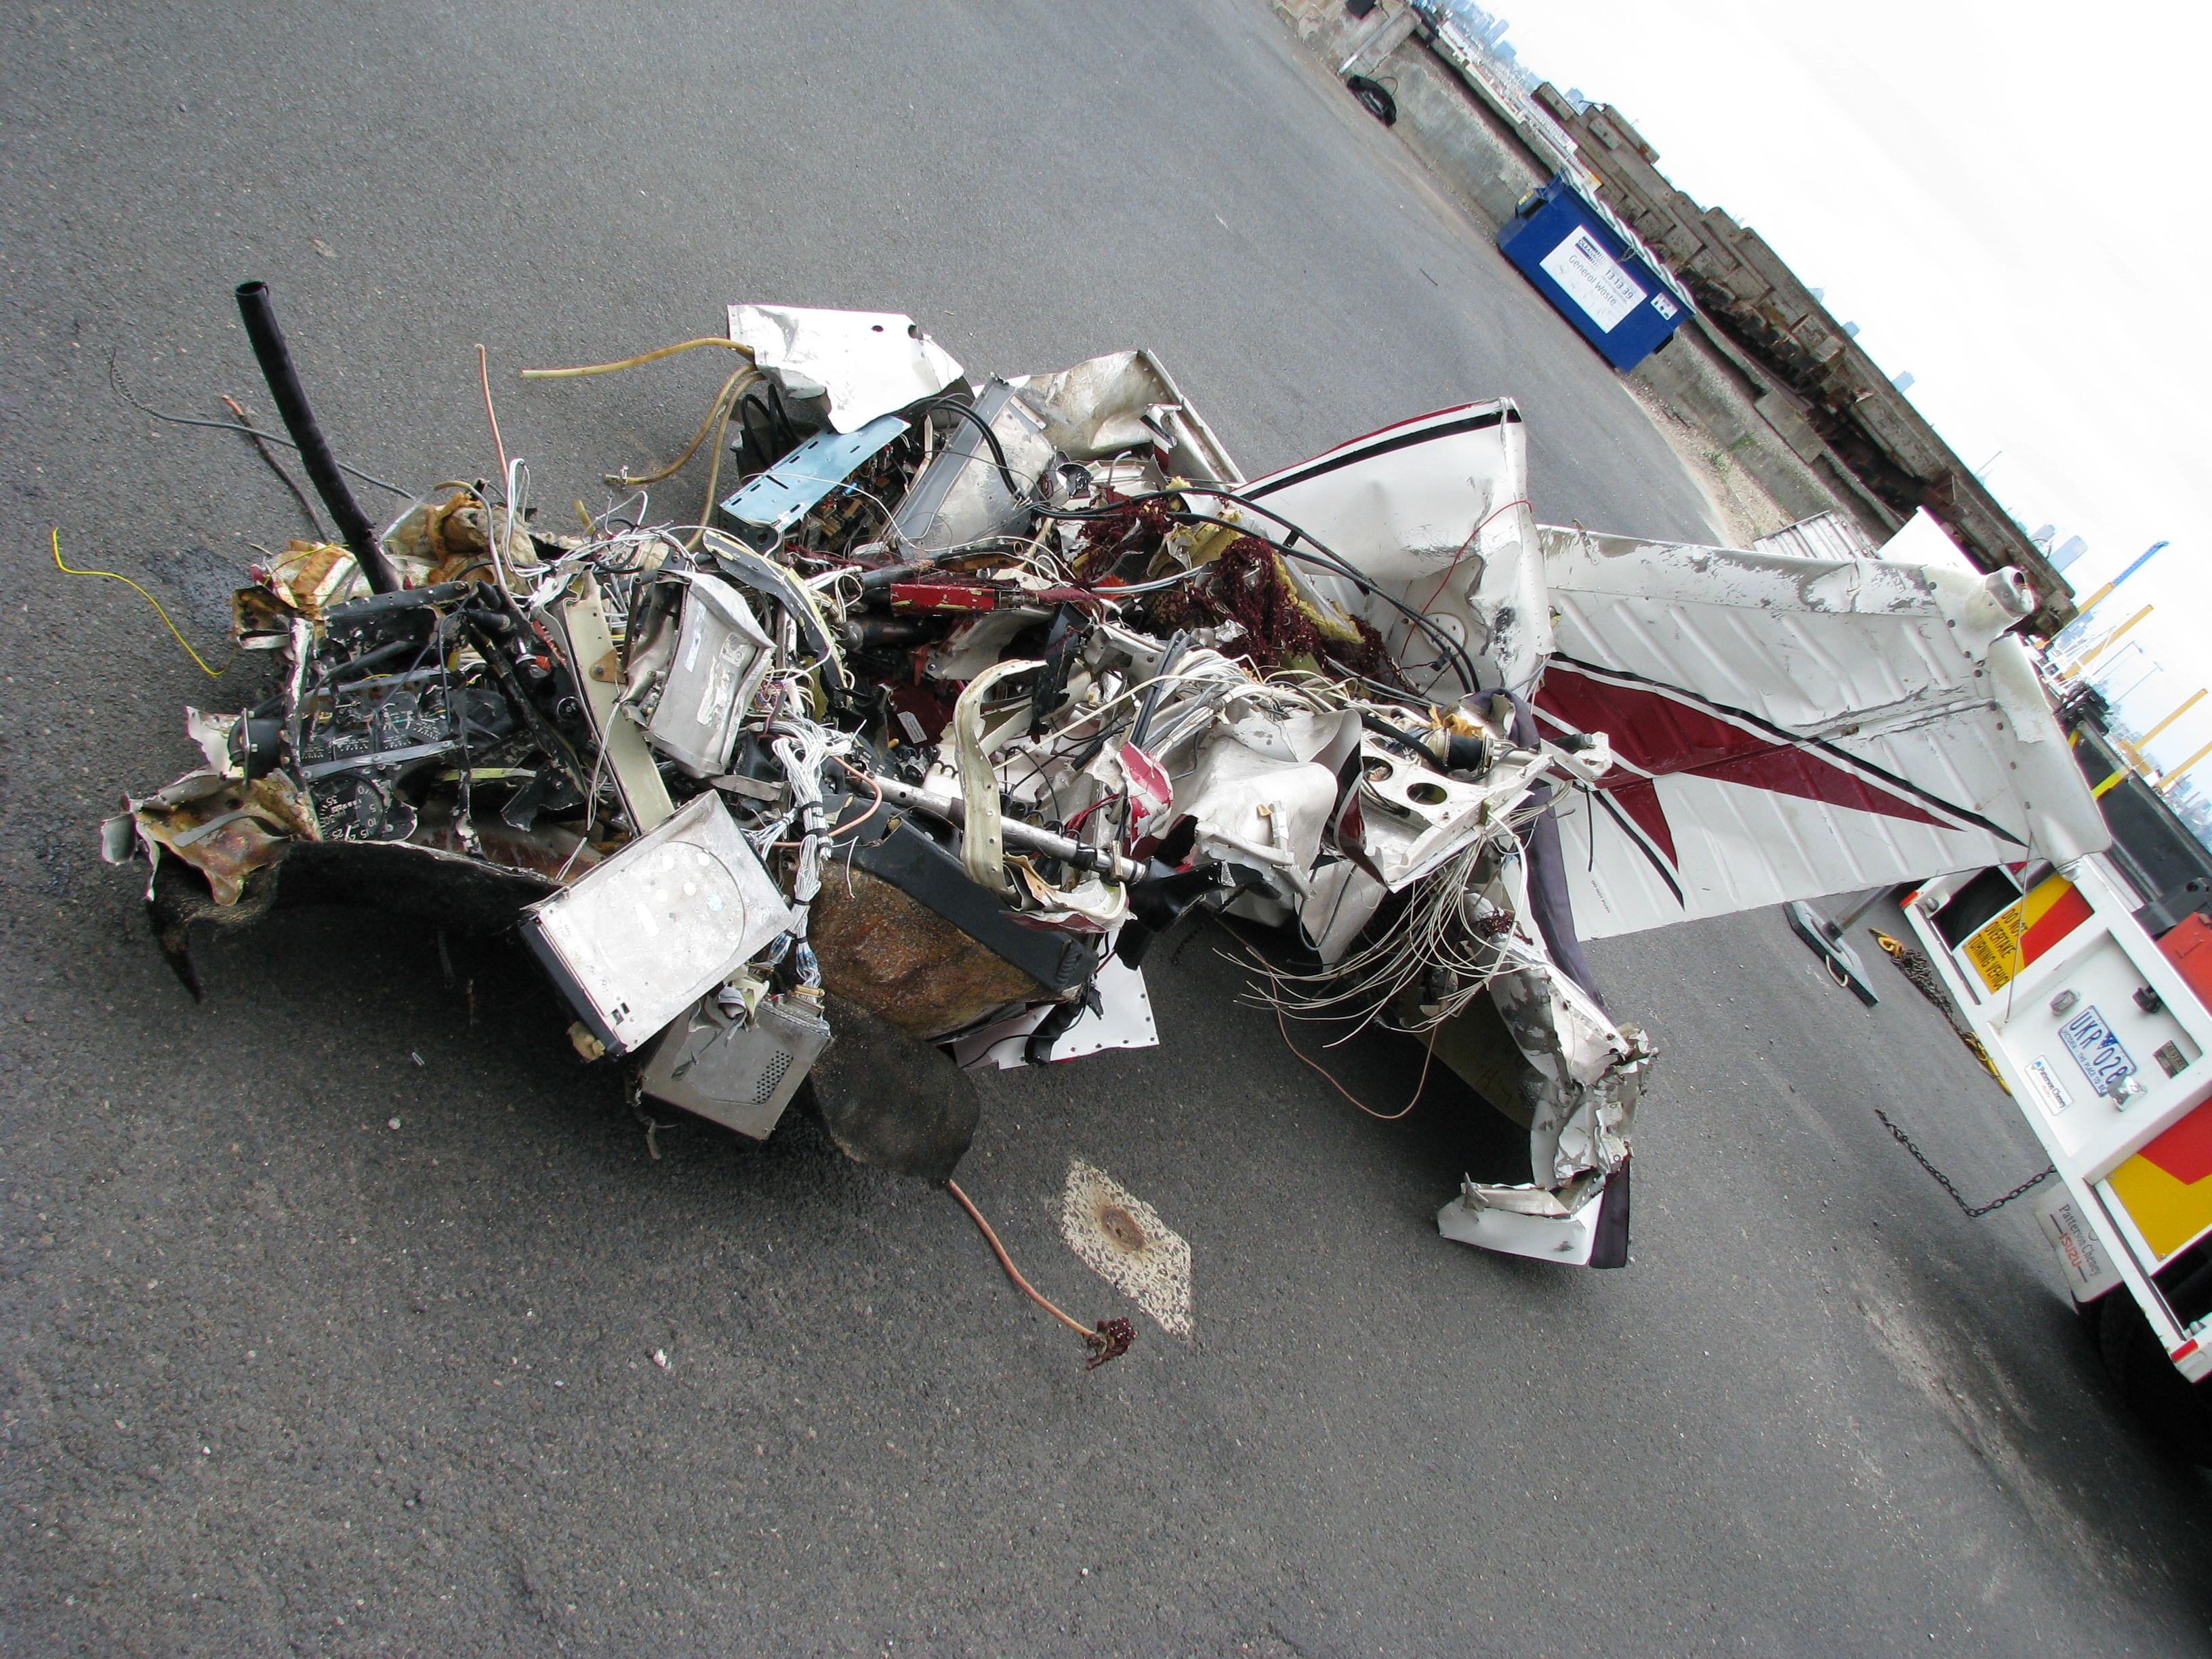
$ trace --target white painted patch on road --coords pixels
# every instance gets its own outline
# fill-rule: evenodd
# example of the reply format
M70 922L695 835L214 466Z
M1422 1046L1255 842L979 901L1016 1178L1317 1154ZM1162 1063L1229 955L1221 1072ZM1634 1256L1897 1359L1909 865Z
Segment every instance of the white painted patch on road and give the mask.
M1079 1158L1071 1161L1064 1190L1061 1229L1066 1242L1085 1264L1131 1298L1167 1333L1188 1338L1194 1330L1191 1254L1188 1242L1166 1226L1154 1210L1101 1170Z

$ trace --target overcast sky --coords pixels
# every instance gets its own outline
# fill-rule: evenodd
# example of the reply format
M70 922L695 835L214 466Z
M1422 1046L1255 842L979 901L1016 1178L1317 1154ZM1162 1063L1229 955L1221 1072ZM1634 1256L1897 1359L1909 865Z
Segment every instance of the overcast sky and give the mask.
M2197 94L2212 43L2207 6L1869 0L1847 7L1762 4L1743 0L1492 0L1526 64L1620 110L1642 133L1676 187L1757 228L1890 373L1912 372L1911 398L1972 469L1997 456L1984 481L2033 530L2050 521L2089 542L2089 554L2067 573L2084 598L2157 539L2174 544L2096 612L2103 626L2154 603L2154 617L2136 631L2165 668L2126 707L2144 726L2212 680L2212 538L2205 534L2212 454L2212 196ZM2212 698L2153 745L2170 765L2212 738ZM2111 679L2124 692L2149 665L2139 651ZM2197 785L2212 790L2212 759Z

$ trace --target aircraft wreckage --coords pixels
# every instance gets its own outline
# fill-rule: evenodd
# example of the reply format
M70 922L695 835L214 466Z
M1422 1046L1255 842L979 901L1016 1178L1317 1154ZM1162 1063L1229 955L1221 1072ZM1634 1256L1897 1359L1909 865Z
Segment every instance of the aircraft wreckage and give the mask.
M1633 1120L1654 1060L1644 1036L1607 1010L1582 942L1698 917L2037 855L2063 861L2106 836L2014 629L2034 603L2019 574L1775 556L1539 526L1531 513L1521 414L1504 398L1425 414L1250 481L1147 351L978 383L905 316L737 304L722 333L619 362L525 374L592 376L692 349L726 349L734 368L686 456L709 458L706 522L655 521L641 478L610 477L623 500L566 534L533 520L520 459L496 483L441 486L374 532L315 428L259 284L240 299L280 410L340 533L271 556L234 600L237 641L281 664L281 690L252 708L187 718L207 762L106 823L105 856L146 859L155 931L188 986L192 923L242 924L279 905L352 902L416 912L447 927L520 931L574 1011L579 1049L625 1059L644 1094L764 1138L811 1072L831 1138L861 1160L946 1182L976 1121L964 1067L1038 1064L1152 1041L1143 972L1148 947L1190 914L1222 911L1278 933L1255 990L1289 1018L1378 1024L1410 1035L1528 1130L1531 1180L1461 1187L1437 1217L1446 1237L1516 1255L1602 1267L1626 1261Z

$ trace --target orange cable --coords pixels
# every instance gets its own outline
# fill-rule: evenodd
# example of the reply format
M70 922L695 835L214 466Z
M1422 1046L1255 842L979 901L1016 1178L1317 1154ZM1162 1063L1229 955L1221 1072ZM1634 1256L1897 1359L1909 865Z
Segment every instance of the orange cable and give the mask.
M1099 1346L1100 1334L1083 1326L1032 1286L1017 1267L988 1222L956 1182L948 1179L945 1183L946 1189L976 1224L1013 1284L1039 1306L1093 1346Z
M1404 1109L1391 1114L1379 1113L1364 1103L1324 1066L1298 1049L1290 1038L1283 1011L1279 1006L1275 1010L1283 1040L1292 1054L1328 1080L1334 1087L1364 1114L1382 1121L1395 1121L1410 1114L1422 1097L1434 1052L1435 1033L1432 1029L1427 1045L1422 1073L1414 1095Z
M509 461L497 422L489 379L486 347L479 342L476 347L479 360L480 380L485 407L500 464L500 475L504 492L509 478ZM489 522L490 509L487 502L487 538L490 537L495 528Z

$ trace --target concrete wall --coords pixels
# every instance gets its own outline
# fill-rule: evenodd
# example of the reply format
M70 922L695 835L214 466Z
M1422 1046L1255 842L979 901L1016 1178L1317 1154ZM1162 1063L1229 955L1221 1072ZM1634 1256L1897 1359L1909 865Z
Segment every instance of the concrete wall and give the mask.
M1550 148L1547 135L1517 131L1511 107L1464 76L1406 27L1412 20L1401 0L1382 0L1365 20L1353 20L1340 0L1273 0L1273 9L1331 74L1343 74L1347 64L1390 89L1398 105L1397 137L1493 231L1509 222L1521 200L1559 170L1538 146ZM1679 416L1710 436L1715 447L1795 518L1834 509L1844 512L1880 543L1902 521L1869 495L1814 433L1786 392L1723 341L1702 334L1694 321L1636 371L1636 377ZM1677 245L1654 241L1654 251L1672 258Z
M1564 167L1579 167L1645 245L1692 288L1701 313L1636 374L1672 410L1702 429L1782 507L1802 514L1841 509L1879 543L1924 507L1982 568L2020 566L2045 602L2037 626L2052 633L2073 615L2069 588L2043 553L1764 240L1718 209L1703 209L1658 172L1656 153L1616 111L1595 104L1578 112L1552 86L1539 87L1533 105L1449 64L1412 26L1404 0L1382 0L1365 19L1352 19L1340 0L1272 0L1273 9L1334 75L1352 67L1391 90L1399 108L1395 131L1414 153L1493 228L1504 225L1524 196ZM1571 160L1558 146L1562 132L1572 147Z
M1747 375L1692 322L1680 330L1665 349L1644 361L1632 375L1677 414L1711 438L1714 446L1795 520L1831 510L1842 511L1879 545L1899 524L1867 495L1805 428L1812 453L1801 453L1778 429L1770 387Z
M1390 90L1397 104L1396 135L1494 229L1510 219L1522 198L1551 178L1553 169L1516 134L1507 119L1480 97L1462 76L1416 35L1410 35L1376 58L1362 60L1357 70ZM1273 9L1333 74L1407 14L1404 6L1385 0L1364 20L1353 20L1340 0L1274 0Z
M1604 198L1692 289L1716 343L1771 385L1757 401L1794 452L1851 480L1858 494L1899 522L1923 507L1983 569L2017 565L2045 600L2037 625L2052 633L2073 616L2070 588L2047 558L1891 380L1763 239L1717 209L1703 209L1657 171L1657 154L1617 112L1599 104L1577 111L1554 87L1540 87L1534 100L1574 138L1578 160L1598 177Z

